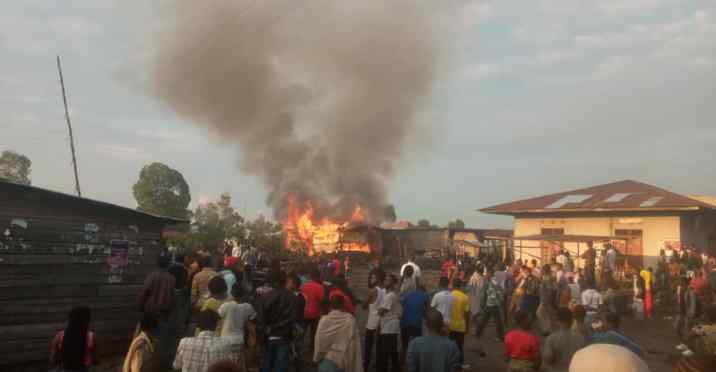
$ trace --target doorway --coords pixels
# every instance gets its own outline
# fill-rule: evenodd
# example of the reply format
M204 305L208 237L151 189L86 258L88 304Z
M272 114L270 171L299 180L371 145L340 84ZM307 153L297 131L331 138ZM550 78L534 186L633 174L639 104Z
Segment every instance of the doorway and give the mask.
M643 257L642 234L642 230L624 229L617 229L615 232L615 236L627 238L626 242L622 241L616 242L615 246L624 259L624 271L629 272L631 270L643 267Z

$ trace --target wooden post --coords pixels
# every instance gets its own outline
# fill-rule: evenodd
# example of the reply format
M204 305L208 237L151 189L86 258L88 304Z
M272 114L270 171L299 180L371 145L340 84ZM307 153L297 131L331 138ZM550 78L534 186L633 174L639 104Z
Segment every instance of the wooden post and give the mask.
M69 132L70 144L72 161L74 173L75 183L77 195L80 197L82 196L81 191L78 174L78 170L76 157L75 150L73 134L70 117L68 110L68 106L62 71L61 66L60 57L61 56L57 55L56 59L59 76L61 87L66 120Z

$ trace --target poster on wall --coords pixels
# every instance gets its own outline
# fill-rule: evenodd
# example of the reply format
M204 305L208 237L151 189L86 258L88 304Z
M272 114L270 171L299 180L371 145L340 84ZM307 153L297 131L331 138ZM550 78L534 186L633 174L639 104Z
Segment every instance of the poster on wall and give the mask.
M109 266L109 277L108 279L109 283L121 283L128 263L129 241L125 240L110 240L110 255L108 260Z

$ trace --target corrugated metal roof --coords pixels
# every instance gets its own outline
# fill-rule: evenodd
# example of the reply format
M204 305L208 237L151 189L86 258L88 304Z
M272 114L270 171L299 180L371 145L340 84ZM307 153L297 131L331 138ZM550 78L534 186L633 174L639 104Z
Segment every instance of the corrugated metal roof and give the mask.
M702 209L716 209L714 205L647 184L630 180L618 182L537 197L488 207L480 210L485 213L504 214L513 214L535 212L549 213L560 212L615 211L683 210Z
M0 190L18 190L27 193L35 193L43 195L47 197L61 199L69 199L76 202L97 207L124 211L137 216L141 216L153 218L165 221L167 223L187 223L188 220L174 218L172 217L162 216L134 209L105 202L63 193L34 186L26 185L0 180Z

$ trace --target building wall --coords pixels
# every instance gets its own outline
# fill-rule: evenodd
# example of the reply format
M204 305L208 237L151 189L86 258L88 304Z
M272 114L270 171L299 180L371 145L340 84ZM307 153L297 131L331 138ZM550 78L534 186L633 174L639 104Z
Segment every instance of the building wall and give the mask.
M699 249L707 249L716 255L716 213L712 212L685 214L681 220L681 239L684 244L693 244Z
M99 352L104 355L118 355L126 351L137 318L136 300L145 276L155 268L162 227L159 220L150 218L139 218L125 211L114 211L110 208L90 208L66 199L55 202L19 196L1 195L0 200L0 296L0 371L30 370L30 366L38 364L46 366L50 342L55 333L63 328L69 311L73 306L86 305L92 309L92 329L96 332ZM114 239L129 240L128 264L120 274L109 267L110 241ZM5 236L6 229L11 232L10 238Z
M655 266L659 252L665 240L680 240L680 217L676 215L668 216L616 216L588 217L571 217L567 216L547 217L543 216L537 217L516 217L514 223L515 237L541 234L542 229L549 228L563 228L566 235L583 235L614 236L617 229L634 230L642 230L642 250L644 257L644 265L649 266ZM522 241L523 258L530 259L535 258L539 261L541 257L540 241ZM577 243L566 243L565 247L573 254L577 254ZM586 243L579 244L580 253L586 249ZM515 248L515 255L519 259L519 248Z

